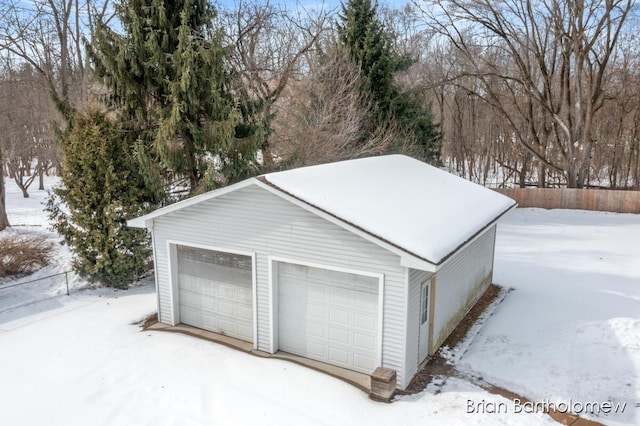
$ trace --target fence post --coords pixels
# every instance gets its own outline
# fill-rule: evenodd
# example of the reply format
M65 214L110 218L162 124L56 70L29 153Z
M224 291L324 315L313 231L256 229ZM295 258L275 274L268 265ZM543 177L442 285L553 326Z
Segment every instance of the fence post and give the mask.
M66 292L68 297L70 295L69 290L68 273L69 272L65 272L66 288Z

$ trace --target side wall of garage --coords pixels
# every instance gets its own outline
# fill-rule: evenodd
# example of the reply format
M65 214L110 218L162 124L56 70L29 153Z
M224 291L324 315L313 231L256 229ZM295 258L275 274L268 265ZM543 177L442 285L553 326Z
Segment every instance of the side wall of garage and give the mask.
M157 263L156 268L159 298L159 317L161 322L171 324L179 322L175 289L171 288L168 248L168 240L185 244L191 243L211 247L255 253L256 262L257 324L257 348L269 352L271 322L271 310L269 288L269 255L340 268L384 274L384 299L382 353L382 366L397 370L399 387L406 387L408 379L404 369L405 364L407 285L406 269L400 266L400 260L398 256L267 191L257 186L250 186L154 219L153 229Z
M408 307L407 328L407 351L405 364L408 375L412 376L417 373L419 364L422 360L419 360L419 347L420 312L421 306L420 294L422 284L433 276L433 273L414 269L409 269Z
M495 223L448 259L437 271L435 289L433 350L437 349L470 310L491 283L492 279L496 228Z

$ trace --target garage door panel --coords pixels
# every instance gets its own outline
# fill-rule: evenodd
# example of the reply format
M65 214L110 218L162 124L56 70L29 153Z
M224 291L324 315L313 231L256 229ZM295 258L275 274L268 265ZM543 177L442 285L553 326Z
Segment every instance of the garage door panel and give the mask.
M229 317L233 317L235 312L235 305L232 301L224 300L219 300L218 304L218 308L217 312L222 315L225 315Z
M326 339L325 330L325 326L322 324L312 323L308 322L306 325L306 335L309 340L314 338L321 339Z
M180 301L181 305L188 307L203 307L206 309L211 309L212 305L216 303L217 299L216 297L200 293L196 291L180 291Z
M182 311L181 313L183 317L188 318L195 318L202 315L202 313L200 310L188 308L185 307Z
M298 317L304 315L305 309L305 303L304 299L286 296L284 295L280 297L278 302L279 306L278 308L280 313L283 315L294 316Z
M185 324L249 341L253 340L253 320L252 257L183 246L177 246L178 277L180 321Z
M328 278L332 271L327 271L323 269L319 268L310 268L306 266L302 265L295 265L296 272L300 272L300 274L308 279L308 280L313 281L320 283L324 283Z
M216 288L209 285L209 281L196 276L193 276L188 274L180 273L179 278L180 282L182 291L189 291L212 296L216 296Z
M220 316L218 316L218 326L220 330L226 334L233 333L234 333L236 328L235 326L235 322L233 318L227 317L227 318Z
M351 345L351 338L350 340L351 333L347 330L333 327L329 329L330 336L330 340L333 342L341 343L345 345Z
M306 352L310 358L321 359L327 357L326 350L326 346L321 343L316 342L312 341L307 341L305 346Z
M237 336L243 340L252 341L253 337L253 326L252 324L244 323L240 323L238 324L237 325Z
M377 280L373 279L370 277L360 276L356 275L355 278L354 286L356 290L371 293L378 294L378 285Z
M343 325L350 328L351 324L350 318L351 320L352 313L347 310L343 309L333 308L329 308L329 321L336 324Z
M377 331L377 318L372 317L370 314L362 314L357 312L353 314L353 320L354 328L358 330L364 330L373 333Z
M242 305L248 306L252 306L253 304L253 295L252 288L237 288L237 294L236 292L238 302Z
M331 362L345 367L350 365L351 355L349 351L334 347L329 347L329 355L328 357Z
M242 319L248 322L252 321L253 315L253 311L252 309L245 306L238 306L237 315L239 319Z
M335 365L371 374L376 365L378 337L378 282L376 278L292 264L278 263L278 313L279 349Z
M322 285L318 284L308 284L306 294L306 299L311 302L317 302L322 303L326 302L327 295L325 289Z
M353 357L353 363L361 368L361 369L366 370L373 371L375 368L375 362L373 358L369 356L364 355L357 353L355 353Z
M308 343L304 340L297 339L298 334L282 333L279 335L281 342L287 342L283 347L283 343L281 343L280 348L281 350L295 354L303 353L307 351L306 345Z
M353 300L354 295L352 290L343 289L335 288L329 288L329 301L333 306L338 305L346 307L351 307L353 304Z
M373 313L377 313L378 308L377 304L378 300L377 294L361 293L358 298L355 299L353 305L355 309L373 314Z
M295 281L289 282L282 281L278 284L283 288L286 287L287 291L286 293L287 297L292 299L294 298L300 300L305 300L305 294L304 289L299 287L295 285Z
M353 333L353 345L355 349L366 352L374 350L376 346L376 342L374 338L370 335L366 335L359 333Z
M319 306L316 304L307 304L307 317L313 319L324 321L326 317L326 310L323 306Z
M215 282L217 289L217 294L219 297L231 300L237 300L238 290L235 286L223 283Z
M215 327L216 323L216 319L215 316L204 312L198 309L186 308L181 311L182 319L191 322L198 322L210 327Z

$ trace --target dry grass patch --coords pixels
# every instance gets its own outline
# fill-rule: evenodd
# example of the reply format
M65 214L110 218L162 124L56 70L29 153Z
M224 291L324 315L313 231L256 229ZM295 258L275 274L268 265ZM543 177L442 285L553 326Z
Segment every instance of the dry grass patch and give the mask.
M157 313L153 313L144 319L141 325L141 327L145 330L147 329L158 322L158 317Z
M45 266L51 261L53 245L46 237L40 236L34 236L15 234L10 234L6 236L0 236L0 277L14 275L27 274Z

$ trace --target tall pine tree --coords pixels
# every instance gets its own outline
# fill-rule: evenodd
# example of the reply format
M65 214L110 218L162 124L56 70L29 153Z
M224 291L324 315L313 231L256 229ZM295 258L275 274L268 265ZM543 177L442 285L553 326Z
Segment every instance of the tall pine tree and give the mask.
M136 144L138 160L149 184L159 192L161 183L170 184L184 178L190 192L209 189L222 174L229 181L243 176L254 161L254 156L262 136L260 129L253 128L247 131L242 115L235 106L231 91L232 79L225 67L225 50L222 45L220 32L212 27L216 13L208 0L128 0L119 7L118 14L124 31L118 33L103 25L99 29L90 53L96 65L96 72L112 92L113 107L119 110Z
M126 287L136 275L142 272L143 266L150 254L146 232L126 227L126 220L139 215L150 200L148 191L123 135L124 131L99 112L93 111L85 114L78 113L70 119L70 130L60 136L60 145L63 156L61 175L62 185L55 190L49 199L47 209L54 222L54 228L71 248L74 254L73 266L76 271L93 281L120 288ZM57 199L62 199L66 208L62 208Z
M362 90L369 95L374 102L376 125L388 125L397 127L400 136L397 145L402 145L410 140L415 142L419 148L418 155L428 161L439 161L440 151L440 135L433 125L430 112L424 108L414 94L402 91L394 82L394 73L407 64L407 59L392 52L390 37L378 17L377 2L369 0L348 0L342 7L338 29L340 40L348 50L352 61L359 67L363 81Z
M377 16L377 5L369 0L349 0L347 4L342 5L341 23L338 27L341 42L347 47L351 59L361 70L363 81L363 89L370 93L380 113L387 115L391 110L393 100L397 95L397 91L393 83L394 61L390 46L390 40Z

